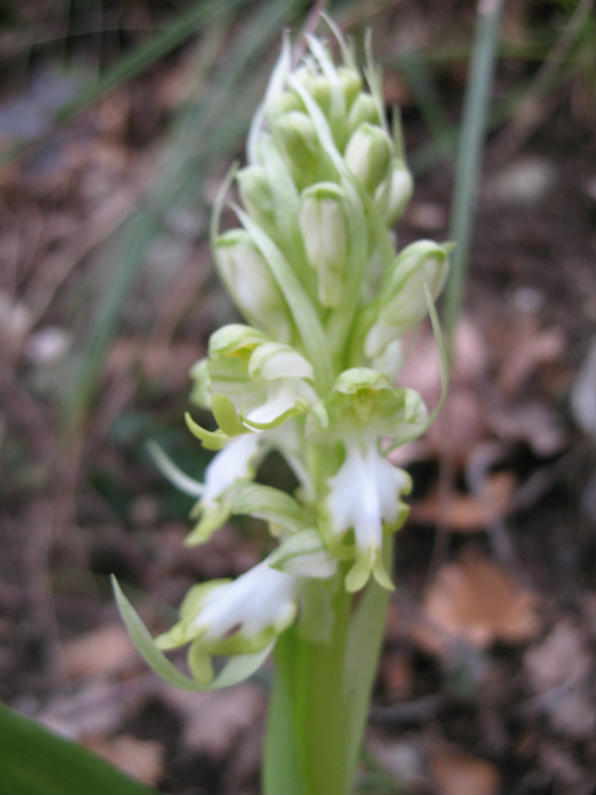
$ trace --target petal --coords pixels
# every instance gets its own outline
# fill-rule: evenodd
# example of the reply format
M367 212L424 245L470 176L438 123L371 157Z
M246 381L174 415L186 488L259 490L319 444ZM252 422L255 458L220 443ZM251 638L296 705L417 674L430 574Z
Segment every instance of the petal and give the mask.
M250 411L245 415L249 423L254 423L260 425L268 425L273 422L293 408L296 400L296 394L288 389L281 389L273 391L265 402Z
M205 476L205 488L203 499L205 504L211 503L227 489L235 480L243 478L252 478L254 474L253 462L258 452L259 444L259 437L252 434L248 434L236 438L229 442L221 451L216 454L206 469Z
M283 378L303 378L312 379L314 375L312 365L298 351L287 345L270 342L256 347L249 361L248 368L249 375L253 378L261 378L267 380Z
M200 611L192 626L207 644L211 641L220 640L237 628L244 638L258 635L271 626L278 633L291 623L296 613L296 591L297 581L295 577L278 571L270 567L267 558L231 583L224 584L212 589L205 598Z
M349 590L357 590L364 585L372 571L378 573L377 580L383 579L383 574L377 566L382 546L383 523L396 526L403 513L403 506L399 496L410 487L410 479L407 473L392 466L378 451L373 441L364 447L356 441L346 442L346 458L336 475L328 481L330 489L327 502L332 533L339 539L348 529L353 528L356 546L356 561L345 583Z

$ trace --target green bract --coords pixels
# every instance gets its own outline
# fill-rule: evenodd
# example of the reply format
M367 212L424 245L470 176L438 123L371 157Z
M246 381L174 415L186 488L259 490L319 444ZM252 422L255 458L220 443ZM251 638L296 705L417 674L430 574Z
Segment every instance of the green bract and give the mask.
M391 227L403 212L412 192L412 179L404 158L399 128L390 133L379 88L380 78L369 62L364 82L348 46L339 38L344 63L335 65L325 42L309 35L307 57L293 70L287 38L249 136L246 167L230 174L216 203L211 228L212 253L221 278L244 320L213 332L206 356L191 369L193 404L211 410L217 427L209 431L187 413L188 429L214 454L201 483L179 470L158 447L151 448L156 462L171 482L196 499L188 545L203 543L232 515L248 514L267 523L271 544L264 560L236 580L201 583L191 589L182 606L178 623L156 640L161 650L189 644L188 665L199 686L213 687L255 670L279 636L298 618L302 635L323 646L333 628L333 608L341 593L359 591L372 578L385 589L393 588L387 564L387 539L404 521L408 508L401 498L411 490L411 477L388 460L386 451L422 435L429 423L428 411L417 392L395 382L403 358L402 338L430 312L435 334L438 329L433 305L446 279L449 246L421 240L398 252ZM284 457L297 479L293 495L255 481L259 464L272 450ZM138 618L119 592L119 602L147 660L171 681L179 678L139 625ZM241 204L229 204L238 228L221 232L227 191L235 176ZM212 655L238 656L238 665L213 680Z

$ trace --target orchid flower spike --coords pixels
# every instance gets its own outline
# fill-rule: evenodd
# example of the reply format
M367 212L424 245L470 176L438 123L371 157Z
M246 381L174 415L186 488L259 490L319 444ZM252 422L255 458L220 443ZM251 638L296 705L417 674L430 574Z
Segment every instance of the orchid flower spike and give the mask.
M321 643L327 642L332 601L341 587L353 594L372 581L388 589L393 587L383 550L409 510L403 499L413 487L409 473L390 464L386 452L423 434L430 421L426 407L416 391L393 383L404 354L403 338L429 314L441 350L440 332L433 304L445 283L450 246L424 240L397 251L393 225L403 213L412 192L412 178L406 163L397 113L393 130L387 122L379 74L369 60L362 77L350 47L330 21L341 51L341 63L335 64L327 41L308 35L306 56L293 68L287 36L262 103L250 127L246 166L230 173L215 203L211 228L211 249L217 270L243 320L222 327L210 336L207 353L191 370L191 404L212 413L216 427L211 431L186 414L188 430L214 455L201 482L180 471L164 452L153 445L153 457L165 476L196 501L190 515L196 522L186 541L190 545L203 543L232 516L243 514L265 521L269 533L263 560L234 581L220 580L193 585L181 607L179 622L153 642L125 603L125 617L146 659L160 672L169 670L160 651L188 645L188 666L198 686L215 687L253 673L280 635L295 621ZM273 451L286 460L296 479L291 494L258 482L259 464ZM232 230L222 231L227 193L235 178L240 201L226 206L236 217ZM239 663L232 672L214 678L212 657L224 655Z

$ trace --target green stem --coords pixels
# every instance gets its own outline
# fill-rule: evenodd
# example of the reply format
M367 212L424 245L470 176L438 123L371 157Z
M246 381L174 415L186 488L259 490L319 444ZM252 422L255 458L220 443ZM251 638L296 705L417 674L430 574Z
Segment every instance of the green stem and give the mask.
M328 793L343 795L348 792L352 774L347 765L346 751L347 706L345 702L345 663L352 597L344 589L343 582L339 582L332 601L334 618L329 642L325 644L301 640L298 646L298 656L296 690L300 695L298 710L299 745L306 788L305 795L321 795Z
M296 690L294 686L298 640L296 627L292 626L278 639L275 650L275 675L269 705L262 766L262 783L263 795L301 795L306 792L298 750L298 728L296 724Z
M366 721L371 692L382 642L389 593L371 581L354 609L352 596L343 589L343 571L339 576L331 601L333 621L328 640L323 643L301 637L301 627L290 627L278 641L276 648L276 671L268 718L263 767L263 795L347 795L350 791ZM389 566L392 555L392 539L388 537L384 549L385 564Z

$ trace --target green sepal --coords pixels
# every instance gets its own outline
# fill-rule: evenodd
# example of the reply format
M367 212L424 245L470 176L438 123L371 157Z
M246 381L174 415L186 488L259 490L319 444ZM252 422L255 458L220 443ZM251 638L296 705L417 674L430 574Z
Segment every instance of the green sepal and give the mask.
M233 402L225 395L221 393L216 393L212 395L211 408L215 419L220 427L221 431L229 437L237 436L248 432L239 417Z
M383 562L381 550L377 549L370 549L366 551L361 551L356 548L356 556L355 561L345 578L344 583L346 590L350 593L354 593L362 589L372 575L376 582L382 587L388 590L394 590L395 586L391 580Z
M201 441L204 448L211 450L219 450L223 448L230 439L221 429L214 431L209 431L197 423L192 417L189 412L185 412L184 417L186 425L192 434Z
M350 593L354 593L358 591L365 585L369 578L373 564L373 560L371 560L370 555L366 557L362 555L357 556L355 560L344 580L345 590ZM371 554L375 550L370 550Z
M259 653L262 649L270 647L279 633L286 626L294 621L295 611L283 626L278 627L273 623L254 635L246 635L240 628L224 638L217 639L207 642L203 636L195 641L196 645L202 644L204 651L210 654L221 656Z
M207 684L213 680L214 672L212 661L208 653L206 653L199 639L192 642L189 647L187 654L187 665L194 679L201 684Z
M264 332L244 324L236 323L226 325L213 332L209 338L208 349L209 359L214 358L236 356L247 360L258 345L271 340Z
M395 586L392 581L385 567L382 556L379 552L372 570L373 577L380 586L390 591L395 590Z

